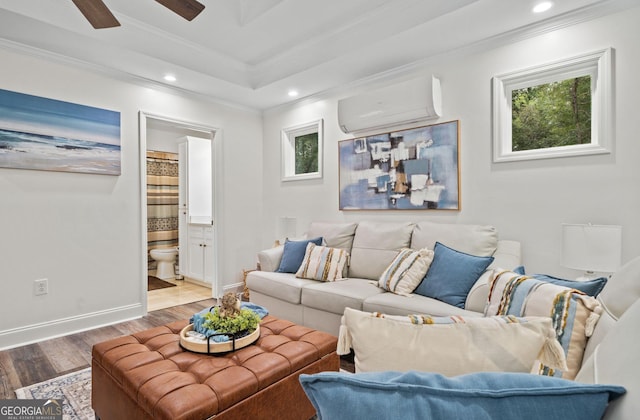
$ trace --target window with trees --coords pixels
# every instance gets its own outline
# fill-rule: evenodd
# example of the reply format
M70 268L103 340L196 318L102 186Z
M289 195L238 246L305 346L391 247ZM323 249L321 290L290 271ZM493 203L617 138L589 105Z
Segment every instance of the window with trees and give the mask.
M317 131L312 133L295 136L294 140L295 148L295 174L298 175L318 172L318 135Z
M601 51L546 65L493 77L493 122L494 162L604 153L610 152L612 142L611 115L611 48Z
M282 130L282 180L285 181L311 179L322 177L322 119L316 121L292 127Z

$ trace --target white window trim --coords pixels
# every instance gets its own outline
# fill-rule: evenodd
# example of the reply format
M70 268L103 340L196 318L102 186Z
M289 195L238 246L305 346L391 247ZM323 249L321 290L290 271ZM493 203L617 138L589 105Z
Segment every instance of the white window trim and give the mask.
M547 64L533 67L493 77L493 162L501 162L611 153L613 142L613 80L612 69L613 51L611 47L602 50ZM591 75L592 111L591 143L521 151L512 151L512 91L524 88L586 75Z
M315 121L310 122L283 129L281 146L282 156L282 166L281 171L282 177L282 181L293 181L315 179L322 178L323 135L323 118ZM304 174L295 174L295 137L307 134L318 132L318 171Z

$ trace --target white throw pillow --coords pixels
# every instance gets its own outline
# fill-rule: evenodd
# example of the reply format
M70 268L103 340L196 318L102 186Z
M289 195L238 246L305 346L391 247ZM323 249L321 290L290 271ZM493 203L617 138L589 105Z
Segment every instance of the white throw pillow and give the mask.
M426 275L434 256L434 251L426 249L414 250L407 248L403 248L381 275L378 282L378 286L387 291L402 295L409 295L414 291Z
M352 347L355 354L355 372L387 371L406 371L413 370L433 372L449 376L485 371L530 372L536 361L540 359L559 368L566 368L565 356L557 340L549 318L538 317L526 318L503 316L480 318L465 318L457 316L439 318L421 315L393 316L363 312L346 307L342 320L338 345L338 354L347 354Z

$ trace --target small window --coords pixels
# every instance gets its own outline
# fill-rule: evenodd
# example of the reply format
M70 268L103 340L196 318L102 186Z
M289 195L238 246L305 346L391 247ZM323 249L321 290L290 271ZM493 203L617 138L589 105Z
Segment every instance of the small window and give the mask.
M534 159L606 153L610 153L612 142L611 48L598 52L546 65L493 77L493 128L494 162Z
M311 123L304 124L282 130L282 180L286 181L322 178L322 119Z

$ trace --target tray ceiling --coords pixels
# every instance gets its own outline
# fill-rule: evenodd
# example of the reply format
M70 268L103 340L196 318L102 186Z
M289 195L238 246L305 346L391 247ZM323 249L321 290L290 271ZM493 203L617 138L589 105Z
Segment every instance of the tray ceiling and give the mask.
M395 71L444 53L508 34L542 30L596 16L601 13L639 4L634 0L559 0L550 11L536 15L530 12L535 2L528 0L234 0L199 0L206 6L203 12L190 23L153 0L103 0L120 22L120 27L94 30L71 1L32 0L26 1L0 0L0 43L66 58L92 66L254 108L265 109L291 101L287 94L290 89L297 89L302 97L310 96L364 79ZM169 72L178 78L174 83L165 82L162 77Z

